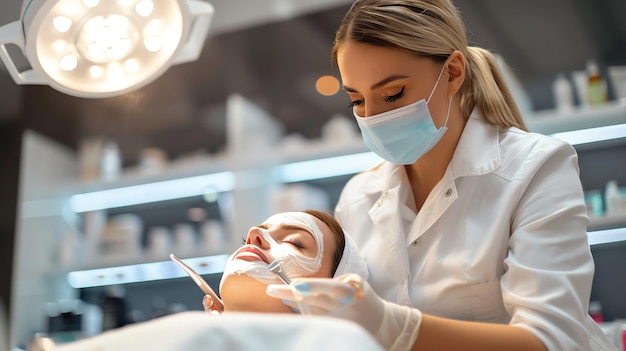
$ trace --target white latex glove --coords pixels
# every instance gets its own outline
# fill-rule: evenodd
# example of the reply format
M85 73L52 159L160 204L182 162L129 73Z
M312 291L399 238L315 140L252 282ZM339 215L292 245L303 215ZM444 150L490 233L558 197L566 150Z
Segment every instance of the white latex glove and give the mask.
M399 351L404 350L410 350L417 337L422 318L421 312L419 310L385 301L378 297L369 284L356 274L346 274L336 278L299 278L292 281L291 285L297 289L304 298L304 302L310 306L311 313L317 315L329 315L354 321L364 327L387 350ZM296 300L290 286L273 284L267 287L266 291L269 296L281 299L287 304L293 307L297 307Z

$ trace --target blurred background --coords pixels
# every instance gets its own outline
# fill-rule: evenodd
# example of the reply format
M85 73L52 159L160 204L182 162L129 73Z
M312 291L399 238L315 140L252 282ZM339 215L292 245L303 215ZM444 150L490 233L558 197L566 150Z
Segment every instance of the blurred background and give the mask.
M206 45L198 61L173 67L155 82L140 90L117 98L94 100L69 97L44 86L17 86L8 75L0 76L0 117L3 124L23 122L31 124L70 148L76 149L81 138L102 135L119 143L125 164L135 164L140 150L147 147L160 147L171 157L201 149L214 153L225 146L225 100L231 93L239 93L261 106L284 125L287 133L296 133L308 138L320 137L321 126L336 114L350 115L347 96L340 94L326 98L315 91L315 81L322 75L339 75L330 62L330 49L335 29L352 1L343 0L323 1L318 6L306 5L306 1L213 1L216 13ZM557 74L585 70L588 60L595 60L605 75L606 67L626 63L626 23L623 19L626 3L618 0L554 0L547 3L537 0L526 2L515 1L459 0L457 4L466 21L470 45L482 46L502 55L530 98L535 110L554 108L552 84ZM5 1L0 12L0 23L5 24L19 19L20 1Z
M342 186L356 170L311 178L276 179L275 172L286 164L364 153L346 94L322 95L316 89L316 81L324 75L339 76L329 57L334 33L351 0L214 0L215 16L199 60L169 68L162 76L139 90L113 98L93 99L71 97L47 86L17 85L0 64L0 283L0 298L12 315L6 319L11 327L11 347L21 345L36 331L57 332L70 340L86 328L73 318L96 306L109 317L123 309L123 323L144 320L186 309L201 309L201 293L190 280L168 265L169 273L150 280L142 264L167 262L166 253L178 250L181 257L193 258L211 284L219 283L219 268L226 254L238 243L244 229L275 210L309 207L333 208ZM607 136L626 123L624 68L626 64L626 3L622 0L534 0L525 1L456 0L466 23L470 45L484 47L499 55L531 130L551 134L590 127L609 127L598 132ZM622 204L626 182L626 135L576 146L580 154L581 178L589 199L593 230L610 236L626 227L626 206L608 214L607 187L616 191ZM254 184L247 189L206 185L203 193L166 200L82 210L67 205L74 195L225 172L239 183ZM626 317L625 240L600 240L592 247L598 268L593 293L594 311L608 321ZM591 67L596 67L606 93L605 101L591 104L582 90L587 86ZM116 267L133 264L143 278L129 279L130 273L86 272L80 283L70 281L68 273ZM0 6L0 26L20 19L21 2L4 0ZM92 329L94 334L104 329L96 311ZM259 153L240 151L244 146L256 148ZM370 158L361 168L378 161ZM103 284L105 274L114 276Z

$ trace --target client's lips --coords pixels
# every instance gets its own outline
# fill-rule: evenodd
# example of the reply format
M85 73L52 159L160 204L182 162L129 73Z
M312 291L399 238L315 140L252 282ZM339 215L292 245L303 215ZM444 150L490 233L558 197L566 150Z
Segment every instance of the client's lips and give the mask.
M232 258L237 259L248 261L262 261L268 264L270 263L264 253L256 247L251 245L245 245L238 250Z

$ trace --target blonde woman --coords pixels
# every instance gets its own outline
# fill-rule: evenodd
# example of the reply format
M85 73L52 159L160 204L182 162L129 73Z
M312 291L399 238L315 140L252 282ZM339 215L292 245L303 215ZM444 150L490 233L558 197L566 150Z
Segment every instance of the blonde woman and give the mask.
M370 277L367 281L351 275L330 279L301 279L291 284L308 297L308 303L331 314L359 322L388 350L612 350L616 349L587 314L594 268L586 233L588 222L575 149L565 142L529 132L490 51L468 45L464 26L458 10L450 0L357 0L345 16L337 32L332 53L366 145L386 161L374 169L354 176L345 187L336 208L336 216L345 230L351 234L368 264ZM278 298L293 300L289 289L271 284L267 293Z

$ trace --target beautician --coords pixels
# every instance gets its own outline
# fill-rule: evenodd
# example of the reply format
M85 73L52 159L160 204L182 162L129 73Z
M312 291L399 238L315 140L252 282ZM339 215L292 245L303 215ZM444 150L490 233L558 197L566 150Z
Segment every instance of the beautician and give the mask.
M310 303L337 317L351 319L364 326L387 350L617 350L587 314L594 268L586 233L588 222L575 149L567 143L527 131L521 115L492 55L486 50L468 46L462 18L450 0L357 0L344 18L336 34L333 56L366 145L386 162L353 177L344 188L336 208L336 217L357 243L371 272L368 282L352 274L332 279L299 279L294 284ZM294 300L288 289L270 285L267 292L274 297Z

